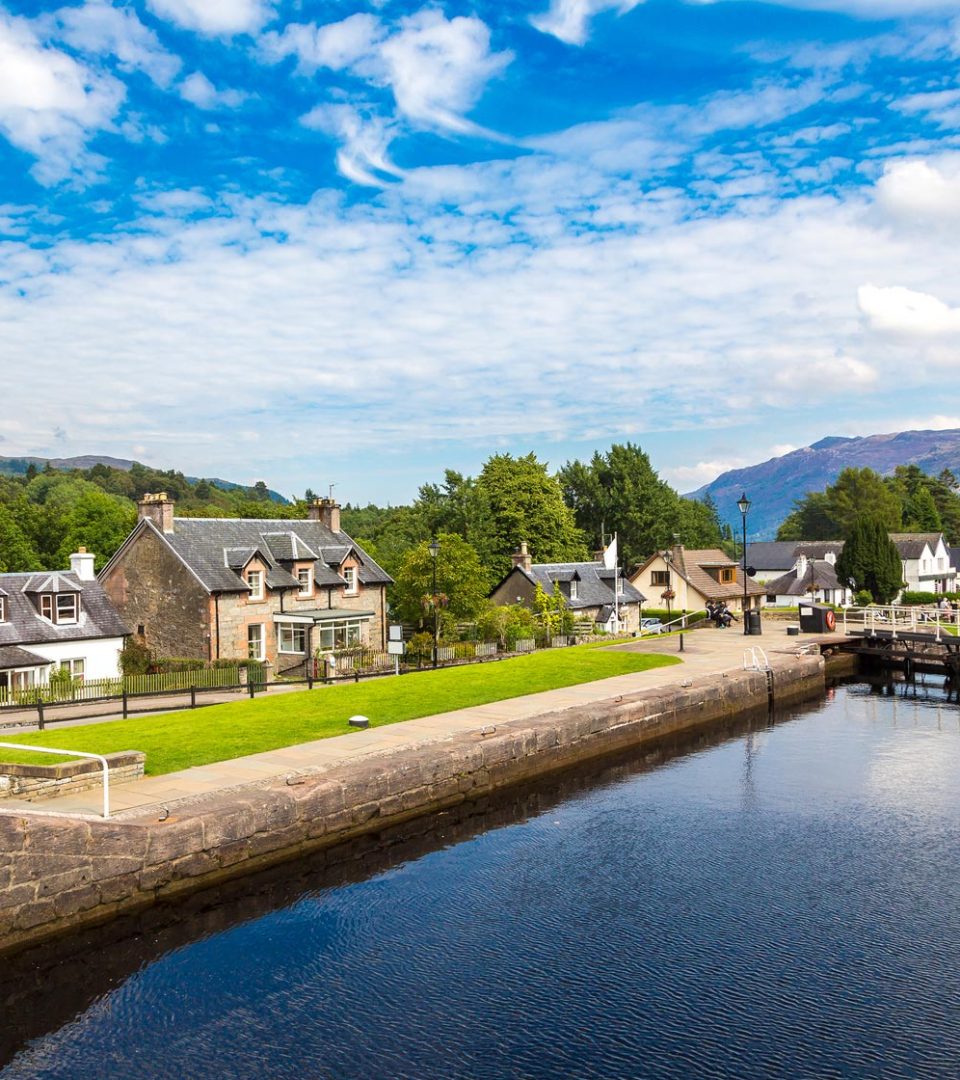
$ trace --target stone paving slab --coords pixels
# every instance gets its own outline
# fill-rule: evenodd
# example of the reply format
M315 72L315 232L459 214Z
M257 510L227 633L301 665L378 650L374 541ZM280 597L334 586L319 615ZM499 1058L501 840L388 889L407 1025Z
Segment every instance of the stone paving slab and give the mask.
M319 769L377 754L404 744L418 745L505 722L609 699L655 687L687 685L695 678L743 667L744 650L760 645L768 656L795 655L804 644L839 643L843 635L788 637L784 625L768 624L763 638L751 638L733 631L701 630L684 635L684 651L680 654L677 636L639 640L612 647L632 651L678 655L681 664L601 680L368 729L158 776L145 778L111 788L111 806L123 817L154 814L163 805L259 781L269 781L300 771ZM102 807L102 792L99 788L38 803L10 799L0 800L0 811L75 813L99 817Z

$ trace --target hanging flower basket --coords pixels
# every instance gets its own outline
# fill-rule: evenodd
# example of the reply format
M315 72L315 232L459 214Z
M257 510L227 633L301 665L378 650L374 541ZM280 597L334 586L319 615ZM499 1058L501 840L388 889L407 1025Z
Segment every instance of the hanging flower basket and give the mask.
M671 589L665 589L661 594L661 600L672 600L676 598L676 593Z
M449 604L449 597L442 593L424 595L421 600L422 607L426 610L441 609L446 608Z

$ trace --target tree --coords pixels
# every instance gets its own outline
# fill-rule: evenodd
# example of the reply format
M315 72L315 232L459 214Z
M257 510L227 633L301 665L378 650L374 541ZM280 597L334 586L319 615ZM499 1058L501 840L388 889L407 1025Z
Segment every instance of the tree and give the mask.
M43 568L35 548L23 531L7 506L0 504L0 572L14 572L38 570Z
M858 518L871 517L879 520L887 531L896 531L901 528L902 514L901 498L879 474L868 468L844 468L834 483L821 493L811 492L795 503L795 508L782 524L777 535L778 540L814 540L835 539L846 534L852 530Z
M522 457L500 454L492 456L485 464L477 481L477 489L489 508L489 568L497 577L505 574L511 567L510 555L521 541L526 541L535 562L580 561L587 559L585 539L576 523L573 511L565 504L560 483L548 473L547 467L531 453Z
M837 561L836 572L838 580L855 590L868 590L876 603L890 603L902 587L902 565L899 554L882 522L873 517L859 518L845 539L844 547Z
M942 521L931 491L926 485L920 485L904 512L907 529L911 531L915 530L919 532L940 532L942 528Z
M715 504L681 498L652 468L647 454L639 446L629 443L612 445L607 454L595 453L588 465L576 460L565 465L558 474L566 502L574 511L577 525L595 545L605 541L610 534L617 532L621 559L625 565L635 565L657 550L672 546L676 539L690 547L719 546L723 536Z
M432 625L434 603L439 602L449 621L472 621L484 606L487 591L483 572L476 551L457 534L443 533L438 536L439 550L436 559L436 594L433 587L434 560L425 541L405 553L391 593L391 610L404 622Z
M103 567L130 532L136 522L136 510L128 500L98 490L84 492L63 520L64 530L57 556L58 565L67 565L70 555L82 545L95 554L95 564L97 571Z

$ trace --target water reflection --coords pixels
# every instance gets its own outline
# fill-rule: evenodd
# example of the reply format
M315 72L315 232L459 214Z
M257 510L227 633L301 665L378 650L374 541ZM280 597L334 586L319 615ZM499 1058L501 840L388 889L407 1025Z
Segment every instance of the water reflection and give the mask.
M960 985L960 836L955 809L960 791L958 712L940 693L877 695L866 685L839 689L833 701L772 725L758 718L682 749L676 745L572 774L254 878L133 919L55 949L38 950L7 965L4 1035L8 1077L538 1077L943 1077L957 1074L960 1037L949 1010Z

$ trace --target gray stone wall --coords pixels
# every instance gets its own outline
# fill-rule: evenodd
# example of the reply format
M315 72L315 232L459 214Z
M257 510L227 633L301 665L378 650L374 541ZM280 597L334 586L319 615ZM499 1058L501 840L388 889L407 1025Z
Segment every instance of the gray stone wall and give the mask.
M127 625L135 635L143 625L145 642L157 656L210 658L210 598L194 577L159 537L149 529L145 529L100 579L101 585Z
M91 921L97 921L276 862L540 776L578 762L713 723L769 702L766 673L735 670L667 691L653 689L591 705L503 723L491 729L383 752L372 758L305 774L293 786L280 779L265 786L252 784L211 798L184 801L164 822L83 820L0 811L0 954ZM806 655L775 662L774 687L779 704L824 693L824 660Z
M0 798L15 798L32 801L55 797L102 786L103 778L102 767L98 761L76 759L70 762L51 765L23 765L0 762ZM145 754L134 750L105 755L108 766L108 782L111 787L141 778L144 774Z

